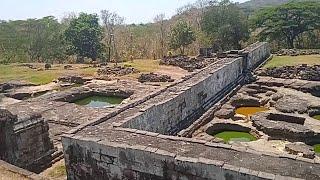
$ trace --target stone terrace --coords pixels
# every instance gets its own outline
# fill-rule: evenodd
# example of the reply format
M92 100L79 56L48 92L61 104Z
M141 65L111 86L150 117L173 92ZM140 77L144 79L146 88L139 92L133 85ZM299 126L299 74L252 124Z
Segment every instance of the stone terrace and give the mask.
M248 56L220 60L206 68L196 72L183 80L160 91L152 98L147 99L125 111L113 115L103 121L93 121L75 128L62 137L68 175L70 179L168 179L296 179L320 179L320 163L317 159L313 160L303 158L293 155L283 154L263 153L250 150L244 147L214 143L188 138L164 135L165 134L175 134L172 129L182 130L186 122L191 123L210 107L218 102L217 99L222 99L221 92L227 93L238 86L243 79L245 68L252 68L267 58L266 44L254 44L252 49L248 48ZM174 117L170 115L179 115Z

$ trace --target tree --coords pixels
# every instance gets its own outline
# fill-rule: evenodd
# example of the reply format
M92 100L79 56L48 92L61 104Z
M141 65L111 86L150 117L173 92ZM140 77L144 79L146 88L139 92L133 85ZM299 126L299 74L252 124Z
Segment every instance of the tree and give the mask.
M204 15L201 22L202 30L208 35L211 40L212 44L219 46L220 50L241 49L241 42L247 39L249 35L248 31L248 25L247 18L240 8L236 4L232 3L228 0L224 0L220 2L211 2Z
M185 51L185 48L196 40L195 34L190 25L188 25L188 23L184 21L179 21L171 30L169 46L173 49L175 50L179 49L181 54L183 55Z
M266 8L261 10L257 13L251 18L251 22L253 29L257 32L259 37L264 40L275 40L279 42L283 40L288 48L295 48L295 40L297 40L300 35L306 32L310 32L320 28L320 2L309 2L292 2L276 7L272 7Z
M124 18L115 13L113 13L107 10L102 10L101 13L101 18L104 25L105 26L107 41L106 43L108 47L108 54L109 62L112 55L117 60L119 57L117 49L116 39L115 30L116 26L123 24L124 20Z
M165 14L159 14L154 18L154 22L158 25L159 29L159 34L160 50L160 54L159 52L161 59L164 55L165 47L165 35L166 31L165 26Z
M99 24L99 19L96 14L92 14L80 13L79 17L71 20L70 25L65 32L65 37L68 43L70 43L68 51L70 55L75 54L81 59L84 57L91 58L94 62L98 58L103 58L104 46L101 42L103 38L103 32L102 28Z

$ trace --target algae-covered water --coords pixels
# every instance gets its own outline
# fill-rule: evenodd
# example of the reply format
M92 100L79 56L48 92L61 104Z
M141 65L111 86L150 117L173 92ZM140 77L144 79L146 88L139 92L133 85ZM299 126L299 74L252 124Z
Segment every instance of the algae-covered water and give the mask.
M318 154L320 154L320 144L317 144L313 146L314 148L314 152Z
M313 116L314 119L320 120L320 115L315 115L317 116Z
M225 143L232 142L230 141L244 142L248 142L257 140L257 138L252 135L251 134L246 132L232 131L224 131L220 133L214 135L214 137L216 137L224 140Z
M76 104L84 106L96 108L100 108L112 106L119 105L124 99L124 98L113 96L92 96L82 99L78 100L74 103Z
M239 114L246 116L248 118L252 115L259 112L268 111L268 109L264 107L241 107L236 109L236 113Z

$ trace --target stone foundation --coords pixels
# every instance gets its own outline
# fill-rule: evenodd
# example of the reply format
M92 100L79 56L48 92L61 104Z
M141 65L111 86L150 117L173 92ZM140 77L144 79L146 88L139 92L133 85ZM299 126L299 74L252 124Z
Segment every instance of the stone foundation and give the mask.
M241 146L216 143L190 138L171 136L163 134L174 134L186 125L191 123L207 109L214 108L219 100L238 86L242 81L244 72L255 67L268 56L267 44L262 43L253 45L247 56L223 59L160 91L153 96L133 105L129 109L115 113L101 121L93 121L75 128L62 137L63 146L69 179L175 179L278 179L292 179L296 178L309 179L320 179L320 163L315 160L305 159L292 155L285 154L281 155L257 152Z
M34 115L28 115L24 117L19 117L13 114L6 110L0 110L0 139L1 145L0 154L0 158L10 163L20 167L34 172L38 172L47 166L51 159L51 155L54 151L52 142L49 138L48 125L40 115L32 114Z

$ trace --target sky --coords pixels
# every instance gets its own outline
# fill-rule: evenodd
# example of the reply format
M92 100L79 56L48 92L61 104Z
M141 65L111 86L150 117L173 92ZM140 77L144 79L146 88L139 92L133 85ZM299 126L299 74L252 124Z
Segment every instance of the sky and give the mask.
M66 15L71 12L80 13L78 12L94 13L98 13L102 10L109 10L117 13L121 16L125 18L125 23L143 23L152 22L153 19L157 14L164 13L166 16L168 18L175 14L177 9L178 8L189 3L193 3L197 0L1 0L0 11L0 20L19 20L31 18L40 18L46 16L52 15L60 19ZM243 2L247 0L234 0L239 2Z

